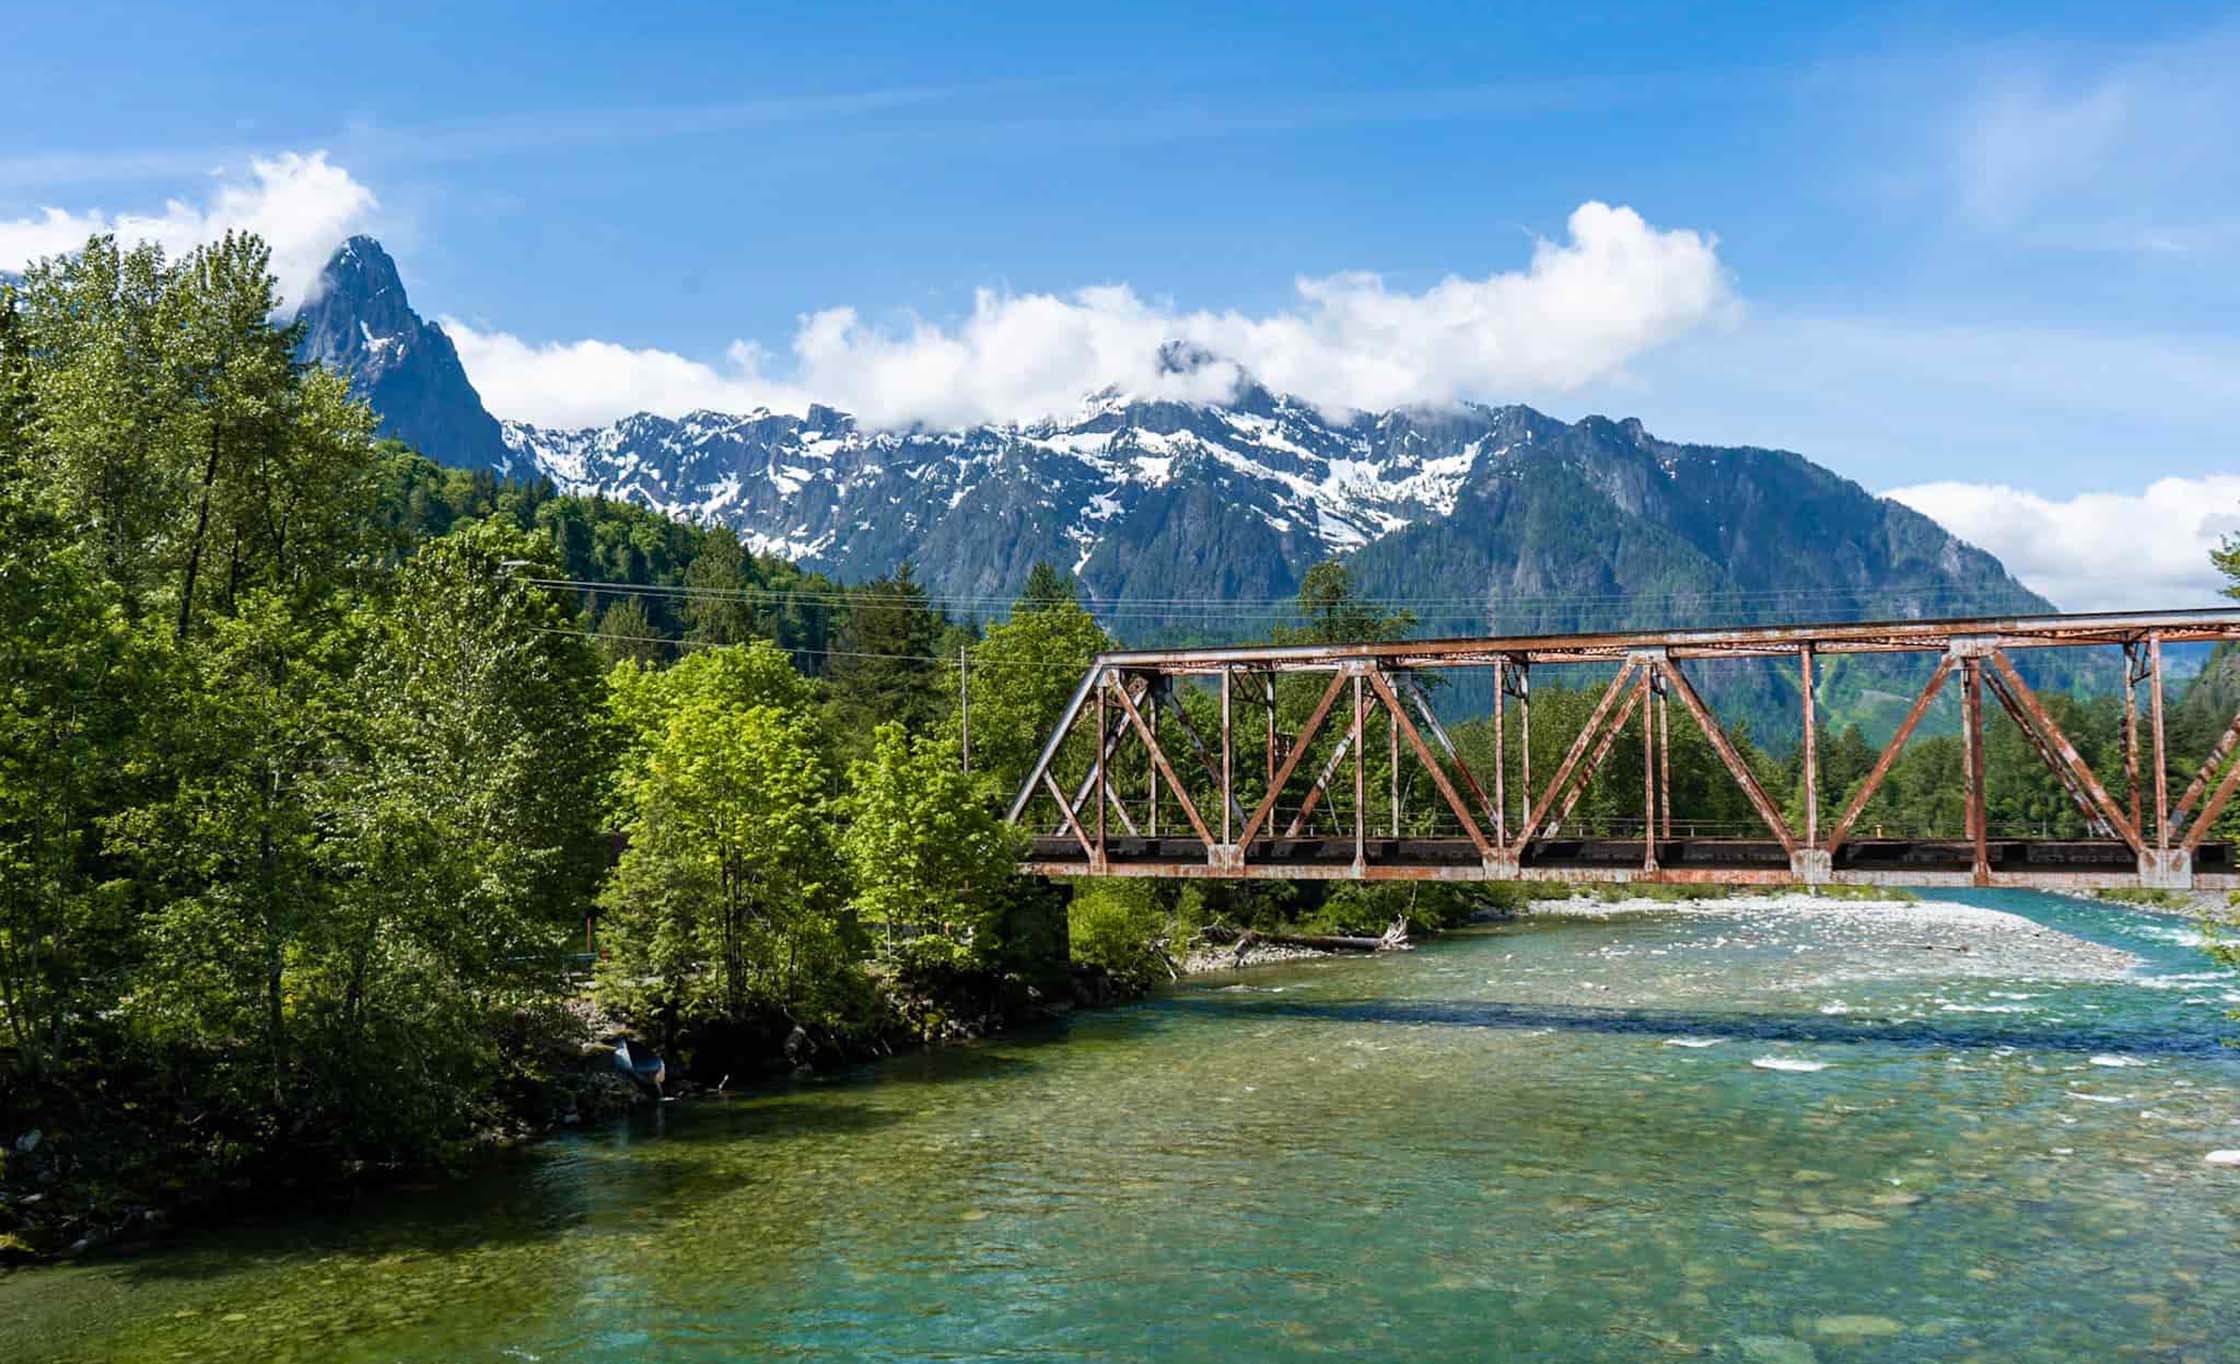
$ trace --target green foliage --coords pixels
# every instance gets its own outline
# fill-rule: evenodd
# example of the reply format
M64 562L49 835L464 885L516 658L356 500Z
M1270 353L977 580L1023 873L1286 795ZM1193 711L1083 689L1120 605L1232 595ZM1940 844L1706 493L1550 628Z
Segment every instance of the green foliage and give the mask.
M868 735L872 728L889 720L900 721L914 732L924 732L953 703L943 683L954 684L954 673L938 665L949 651L935 652L943 646L944 624L915 578L912 566L905 561L893 573L867 583L850 595L846 616L828 672L832 684L836 725L842 734Z
M853 878L858 915L874 926L886 951L918 972L973 973L992 968L1000 948L1000 918L1020 852L1018 835L982 797L982 788L961 770L958 749L951 742L922 738L913 741L899 723L890 722L877 728L869 757L850 765L850 793L841 804L847 827L841 846Z
M1279 642L1331 644L1336 643L1368 643L1403 639L1414 626L1414 615L1406 610L1384 613L1359 600L1350 569L1343 561L1332 559L1316 563L1301 579L1296 601L1304 623L1300 628L1277 631Z
M973 766L1008 797L1025 780L1042 746L1096 655L1112 647L1111 639L1080 604L1072 580L1039 562L1009 619L989 625L982 640L969 650L968 685Z
M636 739L644 761L624 782L629 846L604 897L613 957L600 970L601 996L630 1016L659 1023L668 1036L695 1022L743 1023L772 1011L794 1021L835 1022L844 1009L843 982L859 939L847 902L827 804L828 776L810 719L768 703L741 704L731 686L739 671L705 667L655 712L656 728Z
M1140 989L1169 977L1169 962L1161 950L1174 926L1167 908L1160 903L1157 883L1145 880L1119 879L1078 883L1067 908L1071 959L1079 965L1103 970L1128 989Z

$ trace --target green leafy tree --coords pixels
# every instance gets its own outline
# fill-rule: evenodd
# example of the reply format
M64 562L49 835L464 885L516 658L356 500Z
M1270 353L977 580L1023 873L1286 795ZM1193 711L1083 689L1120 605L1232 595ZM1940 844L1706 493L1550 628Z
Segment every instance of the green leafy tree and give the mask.
M841 734L868 734L872 727L888 720L900 720L914 732L925 732L948 707L942 691L944 675L952 682L955 674L939 667L942 623L907 561L891 574L864 584L850 592L846 617L828 675L833 685Z
M977 784L960 770L958 749L948 740L913 739L899 723L890 722L877 728L869 757L850 765L850 792L842 805L848 828L841 845L854 880L859 917L878 926L887 952L918 968L962 972L986 970L998 959L1000 921L1019 852L1013 831L986 803Z
M682 603L686 639L704 645L731 645L774 634L762 621L748 571L749 563L734 531L724 527L710 528L684 573L683 584L689 594Z
M786 653L768 641L758 640L746 645L696 650L667 668L652 667L636 660L623 660L607 677L607 705L622 735L622 749L615 773L624 787L641 777L655 745L665 733L671 716L686 703L706 701L740 711L760 706L775 707L793 716L808 718L818 697L815 686L795 669Z
M598 616L595 631L598 648L603 659L611 666L627 662L652 663L671 651L662 642L642 600L636 595L623 595L612 598Z
M1304 624L1300 628L1278 632L1287 642L1324 644L1380 642L1404 638L1416 622L1411 611L1381 612L1359 598L1350 569L1340 560L1330 559L1313 565L1301 580L1296 602Z
M829 1021L837 1012L857 935L846 904L826 801L827 777L817 736L806 718L772 705L737 706L710 689L677 699L648 748L643 769L627 783L629 846L603 899L613 952L600 973L601 996L630 1015L659 1023L672 1039L683 1026L707 1023L740 1024L771 1010L795 1022Z

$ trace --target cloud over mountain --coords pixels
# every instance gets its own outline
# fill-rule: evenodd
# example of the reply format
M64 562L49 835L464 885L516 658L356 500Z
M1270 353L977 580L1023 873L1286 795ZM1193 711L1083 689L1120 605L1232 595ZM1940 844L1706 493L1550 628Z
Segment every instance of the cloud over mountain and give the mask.
M635 349L595 340L541 344L445 318L476 386L500 415L548 425L581 424L643 410L674 414L691 408L800 410L810 395L883 427L1029 420L1072 409L1086 393L1113 386L1140 396L1212 401L1231 391L1240 372L1336 411L1444 404L1464 397L1559 394L1620 372L1631 358L1694 327L1732 315L1738 304L1711 237L1691 230L1654 228L1631 209L1589 202L1570 214L1567 241L1540 240L1526 268L1475 279L1452 276L1418 293L1395 290L1374 273L1348 273L1297 280L1297 305L1267 315L1178 309L1114 284L1062 294L978 292L971 312L951 324L921 319L896 328L866 321L854 308L836 307L804 316L791 342L791 365L780 375L762 349L736 342L720 367L660 349ZM1178 339L1220 357L1216 363L1180 369L1161 363L1162 346Z
M2216 475L2200 478L2163 478L2138 493L2089 493L2059 501L2003 485L1943 481L1893 490L1886 495L1927 515L1962 538L1998 556L2021 581L2070 610L2110 610L2222 604L2218 595L2225 582L2209 562L2209 552L2227 536L2240 536L2240 475Z
M0 221L0 270L19 271L33 260L78 249L94 233L112 233L127 245L151 240L175 256L234 229L256 233L272 248L272 269L287 300L299 303L306 298L329 255L339 243L370 220L378 202L372 191L320 151L251 159L246 174L220 173L206 204L172 198L157 212L74 211L47 206L31 217Z

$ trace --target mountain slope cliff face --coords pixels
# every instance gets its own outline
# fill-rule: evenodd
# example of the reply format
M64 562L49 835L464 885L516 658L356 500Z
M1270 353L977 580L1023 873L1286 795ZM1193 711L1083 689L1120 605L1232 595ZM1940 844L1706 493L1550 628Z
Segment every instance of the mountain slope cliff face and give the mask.
M354 395L368 402L381 417L381 434L401 439L437 461L459 467L503 469L511 458L498 424L484 408L447 334L412 311L393 261L374 238L359 236L347 240L330 259L297 319L305 327L298 354L350 377Z
M444 462L549 478L566 491L606 495L737 528L750 545L856 581L911 560L932 589L969 615L999 611L1039 558L1076 572L1096 602L1128 605L1118 622L1127 637L1258 638L1313 562L1347 555L1367 595L1417 602L1421 629L1442 634L1914 616L2049 609L1993 560L1918 514L1788 452L1667 443L1632 421L1561 422L1522 406L1333 415L1248 383L1222 404L1145 401L1106 391L1047 421L941 430L869 431L841 412L637 415L603 426L563 431L489 418L441 331L412 312L386 253L363 237L338 251L318 300L305 310L306 353L348 373L394 432Z

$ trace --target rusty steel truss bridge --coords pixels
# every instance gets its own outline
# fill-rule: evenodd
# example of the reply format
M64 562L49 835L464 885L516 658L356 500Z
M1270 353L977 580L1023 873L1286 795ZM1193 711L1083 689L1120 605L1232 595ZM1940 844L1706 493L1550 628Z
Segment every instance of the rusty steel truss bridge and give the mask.
M2238 713L2173 803L2165 730L2164 647L2240 638L2240 610L2224 609L1308 645L1110 651L1092 662L1008 811L1032 835L1022 872L1058 877L1460 880L2208 889L2240 888L2234 844L2208 838L2240 782ZM1814 706L1816 661L1833 655L1910 655L1936 660L1891 739L1824 828ZM1802 813L1794 822L1767 790L1690 679L1705 661L1767 658L1798 670ZM1941 690L1958 690L1964 820L1956 835L1888 838L1860 818ZM2044 649L2091 650L2121 671L2120 773L2114 783L2092 769L2017 668L2015 655ZM2075 805L2089 838L2002 836L1986 828L1985 696L2005 711ZM1670 752L1674 700L1755 811L1757 828L1709 832L1673 810ZM1564 667L1608 682L1559 763L1535 786L1530 749L1533 679ZM1474 669L1492 684L1491 752L1472 770L1433 708L1427 680ZM1581 798L1621 741L1641 744L1641 791L1627 833L1570 831ZM1277 685L1286 677L1312 678L1317 699L1301 723L1286 723ZM1375 794L1369 784L1372 744L1385 751Z

